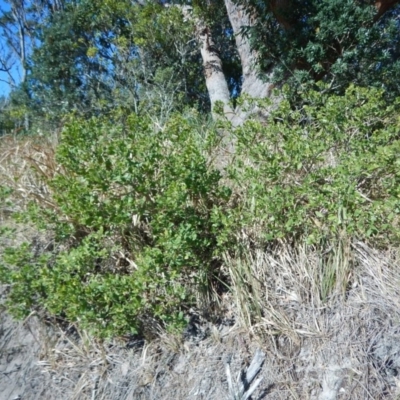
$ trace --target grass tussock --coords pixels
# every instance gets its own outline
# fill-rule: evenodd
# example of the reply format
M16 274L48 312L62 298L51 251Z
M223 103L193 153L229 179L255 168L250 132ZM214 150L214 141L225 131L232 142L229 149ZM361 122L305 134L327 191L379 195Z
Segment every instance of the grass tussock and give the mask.
M239 307L238 311L241 316L242 323L249 327L254 326L255 322L269 328L271 333L284 331L295 334L296 330L295 326L288 326L288 317L278 311L286 305L305 304L317 309L325 307L326 303L335 299L342 299L346 296L354 278L355 264L355 253L350 243L343 241L331 245L329 249L324 251L314 246L305 245L297 248L287 245L279 245L267 251L261 249L255 250L248 249L240 254L232 256L226 255L225 261L232 282L231 291Z

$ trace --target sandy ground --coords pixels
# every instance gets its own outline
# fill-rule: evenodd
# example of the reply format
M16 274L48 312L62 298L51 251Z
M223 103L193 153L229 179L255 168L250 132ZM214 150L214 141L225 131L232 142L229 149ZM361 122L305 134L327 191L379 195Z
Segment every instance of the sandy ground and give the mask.
M50 398L46 393L47 379L41 371L38 362L40 358L41 345L37 342L35 337L29 330L25 328L21 322L15 322L2 310L0 318L0 397L2 400L21 399L43 399Z
M24 323L14 321L3 311L1 317L0 344L0 400L35 399L180 399L186 398L201 399L228 399L229 391L224 367L228 361L235 381L238 373L251 359L251 351L255 351L255 347L249 345L247 336L239 334L235 339L229 333L230 327L223 328L215 337L199 343L194 336L188 341L175 337L165 337L151 344L136 341L132 338L102 344L93 342L75 333L66 334L54 327L40 323L35 316ZM271 382L267 380L260 385L258 392L262 399L270 389ZM224 334L228 340L223 339Z

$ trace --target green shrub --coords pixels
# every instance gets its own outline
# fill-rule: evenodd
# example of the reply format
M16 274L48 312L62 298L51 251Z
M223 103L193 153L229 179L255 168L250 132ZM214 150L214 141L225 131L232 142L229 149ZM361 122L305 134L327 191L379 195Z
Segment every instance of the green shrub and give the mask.
M111 335L130 332L153 333L161 326L180 327L184 322L185 311L192 306L199 292L206 294L215 281L221 278L221 256L240 254L241 247L250 243L261 246L283 240L294 243L305 242L321 246L337 242L349 246L350 240L359 239L381 246L399 243L400 179L399 101L388 106L380 90L352 88L343 96L326 95L322 90L303 94L302 109L293 109L285 99L267 122L251 120L234 130L236 151L224 178L230 189L223 185L220 172L209 165L207 151L217 154L218 137L210 130L201 138L192 120L177 115L162 129L155 129L150 120L132 115L126 122L111 122L103 118L71 121L66 128L57 151L57 170L46 183L52 194L51 201L33 202L27 214L38 226L55 231L57 250L54 255L35 256L27 245L7 250L0 266L0 280L10 285L9 306L19 317L36 308L43 308L102 335ZM326 269L325 298L337 278Z
M52 227L56 234L56 241L65 247L54 258L31 261L26 248L5 258L7 267L2 268L2 280L12 283L11 308L19 295L18 314L25 306L25 313L35 306L43 306L52 313L65 316L69 321L77 321L83 326L103 335L144 331L144 324L151 319L162 325L179 326L183 321L183 311L192 305L195 291L207 291L218 266L217 236L221 225L216 217L229 199L230 191L220 184L220 173L208 165L206 155L207 139L201 149L198 138L188 122L182 117L173 117L164 129L156 130L148 119L131 116L125 124L114 124L103 119L75 120L70 122L64 131L61 143L57 150L58 173L46 183L52 191L53 207L47 207L47 203L32 203L29 213L32 220L43 226ZM24 290L25 286L32 287L36 290Z
M230 167L230 177L240 196L239 206L231 218L232 223L262 241L291 240L305 240L309 243L320 243L328 240L347 237L370 241L380 245L398 242L399 236L398 218L400 210L400 137L399 100L389 106L383 99L383 92L375 89L365 89L350 87L344 96L326 95L322 90L303 93L303 108L293 110L288 101L283 101L267 124L257 121L249 121L234 132L237 138L237 152L235 160Z

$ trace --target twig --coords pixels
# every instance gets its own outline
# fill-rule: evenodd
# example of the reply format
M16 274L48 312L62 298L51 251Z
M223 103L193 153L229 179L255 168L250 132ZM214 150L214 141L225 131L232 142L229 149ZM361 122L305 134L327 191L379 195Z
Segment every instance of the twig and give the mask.
M265 354L259 349L257 349L253 358L249 366L246 370L241 372L238 376L237 383L233 382L231 373L230 368L230 360L226 361L225 366L229 390L230 398L233 400L248 400L254 392L262 380L262 376L254 380L259 373L261 369L265 359Z

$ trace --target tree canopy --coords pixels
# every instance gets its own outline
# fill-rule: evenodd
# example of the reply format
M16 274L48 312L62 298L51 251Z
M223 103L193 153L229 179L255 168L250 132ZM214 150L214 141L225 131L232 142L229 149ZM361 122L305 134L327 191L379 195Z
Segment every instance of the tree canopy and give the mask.
M258 98L270 97L274 89L288 83L294 95L303 88L312 86L319 81L324 81L333 92L342 93L351 83L367 87L383 88L390 99L399 94L400 71L399 52L399 9L397 1L320 0L268 0L153 1L61 0L52 2L8 0L10 11L3 11L0 22L2 39L1 70L9 75L15 99L19 97L36 115L43 114L58 119L60 115L73 111L94 114L117 107L123 107L135 112L152 109L165 118L171 111L190 106L207 113L218 100L224 102L226 115L240 114L234 103L236 98L242 94ZM13 63L19 63L22 74L19 79L10 73Z

